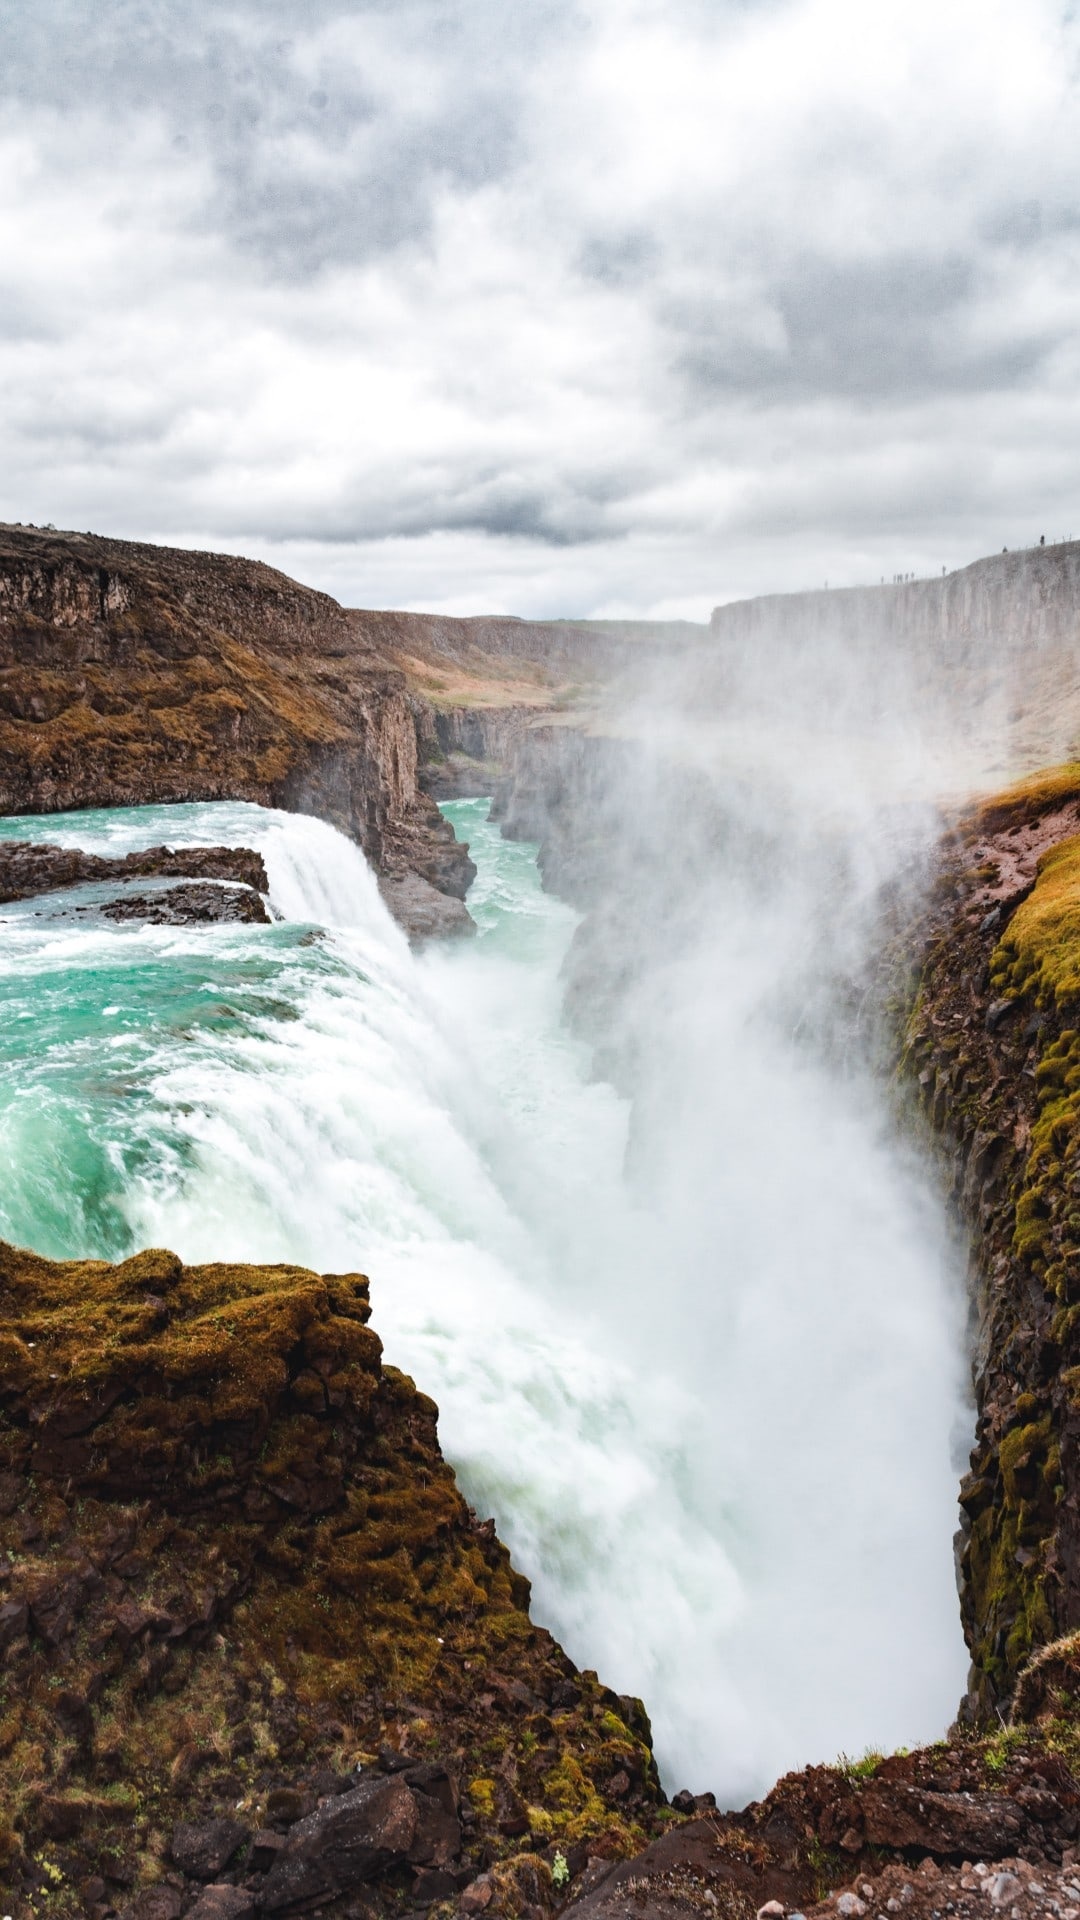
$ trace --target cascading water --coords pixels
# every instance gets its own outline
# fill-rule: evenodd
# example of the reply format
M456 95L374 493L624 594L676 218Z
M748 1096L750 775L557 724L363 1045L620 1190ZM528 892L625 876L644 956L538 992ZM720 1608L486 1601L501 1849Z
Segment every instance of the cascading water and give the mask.
M948 1544L956 1504L948 1431L958 1403L956 1311L943 1270L941 1225L858 1096L825 1095L812 1065L775 1042L746 1047L737 1003L703 1037L698 1119L674 1111L655 1184L627 1175L628 1104L590 1073L589 1051L560 1024L560 973L578 916L540 889L532 848L503 841L476 801L446 808L480 868L470 899L479 939L412 956L357 849L321 822L232 803L50 817L48 839L115 853L159 843L254 845L265 856L276 925L162 928L71 919L62 895L4 908L0 969L0 1137L7 1173L0 1209L4 1237L56 1256L121 1255L142 1244L170 1245L186 1259L294 1259L326 1270L365 1269L386 1351L440 1402L443 1447L533 1580L535 1609L579 1661L648 1702L669 1787L688 1781L738 1801L793 1764L939 1733L960 1692L962 1659ZM4 837L46 838L41 819L0 821Z

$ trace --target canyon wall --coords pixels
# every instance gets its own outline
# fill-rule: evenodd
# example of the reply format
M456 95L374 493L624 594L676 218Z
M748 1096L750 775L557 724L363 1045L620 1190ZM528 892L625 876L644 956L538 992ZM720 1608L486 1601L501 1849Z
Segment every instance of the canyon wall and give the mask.
M891 585L769 596L717 606L710 620L717 697L723 697L732 665L758 654L781 673L786 662L803 661L809 669L817 654L840 647L851 660L876 661L886 691L915 674L928 702L939 701L957 713L967 710L972 728L1006 739L1012 766L1033 768L1067 758L1080 738L1080 542L990 556L942 577Z
M1080 1629L1080 1304L1080 1248L1077 1018L1080 1008L1080 767L1029 781L964 818L946 855L927 917L925 952L901 1061L969 1239L977 1427L971 1466L961 1488L960 1594L972 1665L966 1715L977 1721L1024 1694L1023 1668L1034 1654Z
M1080 638L1080 541L986 557L948 574L898 584L764 596L717 606L711 615L710 630L716 639L744 643L778 631L797 631L799 643L811 649L822 634L843 631L854 641L886 635L913 653L925 645L976 659L979 648L989 644L1020 654L1045 647L1074 646Z
M586 1916L721 1913L749 1920L766 1899L805 1910L825 1889L874 1875L876 1902L922 1916L972 1859L1061 1863L1080 1832L1080 1443L1076 1209L1080 915L1069 874L1038 861L1080 833L1076 770L973 815L954 837L925 922L902 926L903 1069L971 1239L979 1434L963 1494L962 1601L973 1666L966 1733L946 1746L791 1775L760 1805L726 1817L689 1792L664 1805L641 1705L581 1673L528 1615L528 1587L460 1496L438 1449L433 1404L380 1360L361 1277L242 1267L185 1268L168 1253L66 1267L0 1248L0 1757L14 1786L0 1807L0 1876L16 1913L163 1920L252 1920L257 1911L393 1914L406 1907L539 1920L572 1892ZM710 636L538 625L349 612L260 565L25 529L0 534L0 806L11 812L199 798L244 798L317 812L361 841L407 921L419 887L460 906L469 871L429 795L494 789L506 832L540 842L545 879L586 914L567 967L571 1010L607 1074L634 1086L622 1019L648 931L691 929L695 904L666 849L674 820L705 859L732 824L700 770L674 764L657 786L633 734L602 718L603 699L701 651L725 688L725 636L765 640L780 626L794 648L839 606L859 645L891 606L913 645L978 694L1008 655L1027 676L1013 748L1026 753L1058 688L1056 724L1071 725L1076 549L978 563L979 580L760 602L720 611ZM740 855L763 870L776 848L762 829ZM1052 912L1023 921L1045 877Z
M314 812L358 839L382 875L392 902L401 893L437 909L446 929L469 924L462 900L472 869L416 780L416 733L403 675L334 601L256 563L32 529L0 530L0 809L13 813L227 798Z
M315 813L357 839L378 871L389 906L412 933L469 931L464 897L473 869L441 818L431 794L475 790L476 769L507 761L513 739L532 718L579 696L668 631L661 625L548 623L348 609L258 562L30 527L0 527L0 811L9 813L231 798Z

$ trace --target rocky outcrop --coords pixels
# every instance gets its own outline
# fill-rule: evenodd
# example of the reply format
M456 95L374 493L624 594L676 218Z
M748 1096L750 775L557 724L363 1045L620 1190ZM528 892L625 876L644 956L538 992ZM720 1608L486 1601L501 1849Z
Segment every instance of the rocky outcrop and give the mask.
M142 850L120 857L102 857L86 851L47 844L0 840L0 904L92 882L125 881L149 877L236 883L262 895L268 891L268 881L262 856L246 848L171 848L163 846Z
M271 924L263 897L269 885L262 857L249 849L215 848L173 849L161 846L114 859L48 844L0 841L0 905L89 885L115 884L115 891L108 898L54 905L52 917L90 917L99 914L112 921L138 920L152 924L180 925L211 922ZM169 882L149 892L140 891L133 883L141 878Z
M550 1905L554 1857L619 1856L643 1845L663 1811L643 1709L580 1672L528 1615L528 1591L488 1522L469 1511L437 1446L435 1406L381 1359L364 1278L281 1267L185 1267L172 1253L146 1252L120 1265L51 1262L0 1246L0 1779L0 1880L18 1917L63 1887L52 1913L148 1915L171 1898L173 1920L209 1882L221 1911L292 1912L366 1885L379 1913L453 1896L485 1872L503 1889L492 1911L518 1911L507 1890L521 1882Z
M891 1859L1060 1861L1078 1834L1080 1803L1059 1701L1080 1671L1067 1649L1032 1679L1025 1704L1032 1723L996 1738L789 1776L760 1805L722 1815L709 1795L679 1794L668 1808L657 1782L643 1707L579 1671L528 1614L528 1590L487 1523L468 1510L438 1449L434 1405L381 1359L362 1275L318 1275L294 1267L187 1266L160 1250L120 1263L53 1263L0 1246L0 1881L16 1920L47 1912L96 1920L229 1920L309 1912L396 1916L404 1907L539 1918L571 1899L592 1913L692 1911L749 1916L770 1899L789 1909Z
M625 1915L739 1916L842 1915L904 1911L920 1916L963 1910L968 1889L981 1894L998 1871L1009 1871L1021 1890L1031 1880L1038 1886L1073 1878L1074 1842L1080 1822L1080 1790L1070 1768L1044 1750L1036 1732L999 1767L997 1750L976 1744L943 1746L915 1755L871 1756L851 1767L812 1768L785 1777L764 1801L734 1815L701 1808L628 1862L602 1866L571 1910L586 1920L622 1920ZM1021 1905L1020 1912L1046 1914L1047 1907ZM985 1899L973 1911L987 1912Z
M172 926L202 924L271 924L271 917L261 896L248 887L206 883L175 882L149 893L128 886L96 908L80 904L69 909L74 917L90 917L96 912L109 921Z

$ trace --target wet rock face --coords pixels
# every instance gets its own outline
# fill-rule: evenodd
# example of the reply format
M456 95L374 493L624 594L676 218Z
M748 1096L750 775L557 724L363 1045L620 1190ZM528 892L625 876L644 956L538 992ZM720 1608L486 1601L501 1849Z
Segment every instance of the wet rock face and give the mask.
M433 938L475 935L476 927L463 902L440 890L420 875L409 873L397 878L383 880L379 889L391 912L413 942L418 944Z
M108 919L119 922L136 921L148 924L173 926L212 923L272 924L261 896L247 888L179 883L151 894L141 894L134 890L126 892L103 904L100 911Z

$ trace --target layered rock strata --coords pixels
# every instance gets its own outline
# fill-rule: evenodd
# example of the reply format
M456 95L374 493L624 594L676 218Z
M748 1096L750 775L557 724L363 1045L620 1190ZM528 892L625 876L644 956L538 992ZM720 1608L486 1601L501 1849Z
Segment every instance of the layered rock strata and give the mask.
M351 610L257 562L30 527L0 527L0 812L48 812L80 807L237 798L316 814L357 839L375 866L391 911L417 936L471 931L464 900L474 869L432 799L489 790L523 730L549 711L574 706L653 647L684 647L706 631L685 623L545 622Z
M1073 752L1080 730L1080 542L1071 541L991 555L943 576L890 585L767 596L718 606L711 615L711 695L722 700L725 688L754 674L756 661L780 679L790 670L806 674L807 697L812 699L819 672L843 657L851 675L867 672L870 686L896 686L903 700L917 690L923 731L932 734L937 710L948 712L953 748L960 732L1008 747L1001 757L1002 768L1046 764Z

